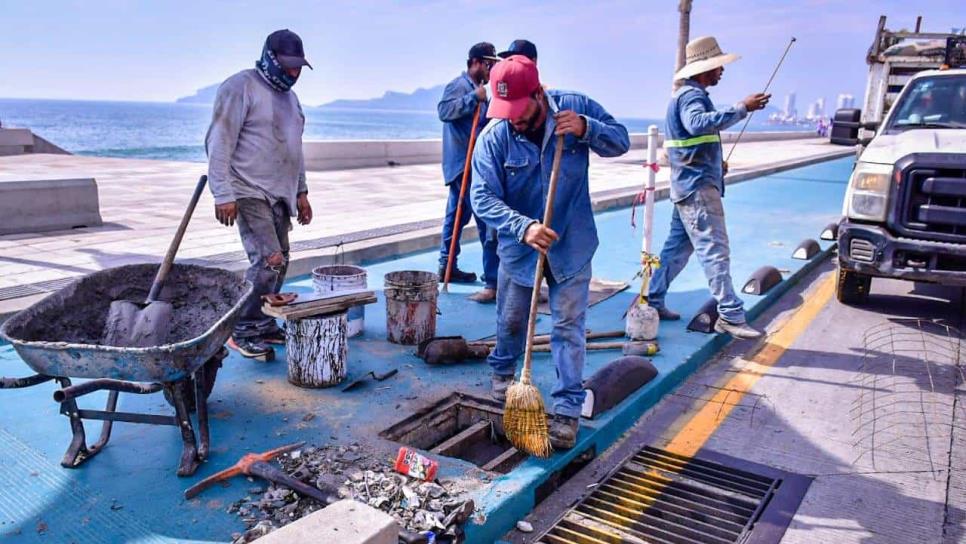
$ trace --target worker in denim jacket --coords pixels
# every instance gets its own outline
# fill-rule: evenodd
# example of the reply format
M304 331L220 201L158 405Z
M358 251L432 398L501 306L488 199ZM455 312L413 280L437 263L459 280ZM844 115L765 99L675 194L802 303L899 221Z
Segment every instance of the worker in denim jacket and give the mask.
M667 110L664 147L667 151L671 169L670 197L674 205L670 231L660 255L660 265L650 283L648 301L657 311L662 320L678 320L680 315L666 308L665 301L669 285L685 266L692 253L696 253L707 277L712 295L717 302L719 317L714 327L715 331L746 339L760 337L762 333L747 324L742 300L735 293L730 271L730 251L722 201L727 164L723 160L720 132L745 118L749 112L764 108L771 96L763 93L753 94L728 109L717 112L706 89L718 83L724 70L723 66L738 59L738 55L722 53L714 37L702 37L687 43L687 64L675 74L675 80L683 80L682 84L673 94Z
M528 317L538 252L547 255L546 272L552 318L551 349L559 380L552 393L555 416L549 428L552 446L564 450L575 445L579 417L584 398L582 373L585 356L585 325L592 261L598 242L588 183L589 150L606 157L622 156L629 148L629 133L602 106L580 93L542 89L535 63L523 55L514 55L498 63L491 72L492 97L488 116L501 121L491 122L480 136L473 157L472 204L477 215L498 232L500 264L497 293L497 345L487 360L493 369L492 394L497 400L505 400L506 390L515 373L517 359L524 352ZM565 135L552 225L541 225L557 140L556 136Z
M475 273L461 270L457 265L461 247L459 241L462 229L467 225L472 214L468 189L464 195L460 223L456 225L456 211L459 203L467 152L474 122L474 115L478 105L480 119L477 125L477 136L486 125L487 98L486 87L491 67L499 60L494 45L483 41L471 47L468 53L467 69L446 86L437 107L439 120L443 123L443 141L442 164L444 181L448 188L448 197L441 238L439 262L439 278L443 282L453 236L457 236L450 279L454 283L474 283L477 278ZM499 264L493 232L477 217L478 234L483 251L483 276L484 288L468 298L481 303L491 303L496 299L497 272Z

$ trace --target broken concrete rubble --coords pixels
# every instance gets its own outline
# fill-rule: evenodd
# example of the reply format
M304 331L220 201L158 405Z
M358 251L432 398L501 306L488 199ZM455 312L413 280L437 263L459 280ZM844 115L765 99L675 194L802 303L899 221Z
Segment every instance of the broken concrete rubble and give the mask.
M287 473L304 482L322 489L337 489L338 497L353 499L390 514L406 530L422 533L432 531L436 536L436 542L461 542L463 535L462 526L473 513L473 501L460 498L466 492L456 481L425 482L396 473L388 460L374 459L357 442L347 446L306 447L278 457L276 461ZM237 514L247 526L246 532L233 535L233 544L248 543L274 530L320 509L321 505L312 499L302 496L284 487L268 484L266 488L252 487L249 495L231 505L227 512Z

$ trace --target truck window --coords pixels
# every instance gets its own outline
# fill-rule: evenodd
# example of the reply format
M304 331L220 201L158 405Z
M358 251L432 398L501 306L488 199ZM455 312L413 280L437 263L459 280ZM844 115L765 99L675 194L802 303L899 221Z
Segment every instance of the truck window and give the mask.
M900 98L893 108L894 114L885 130L892 133L917 128L966 128L966 76L940 76L918 79L909 83L910 87Z

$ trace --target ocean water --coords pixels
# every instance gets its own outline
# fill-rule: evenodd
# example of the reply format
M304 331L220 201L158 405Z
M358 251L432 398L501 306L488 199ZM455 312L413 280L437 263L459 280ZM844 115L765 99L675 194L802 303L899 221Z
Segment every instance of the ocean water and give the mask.
M29 128L37 134L72 153L97 156L192 161L205 162L204 141L211 114L211 105L169 103L8 99L0 99L0 123L5 127ZM434 112L306 108L305 140L415 139L440 138L441 124ZM662 119L621 119L630 132L645 132L650 124L664 125ZM797 128L771 125L753 120L748 130L784 130Z

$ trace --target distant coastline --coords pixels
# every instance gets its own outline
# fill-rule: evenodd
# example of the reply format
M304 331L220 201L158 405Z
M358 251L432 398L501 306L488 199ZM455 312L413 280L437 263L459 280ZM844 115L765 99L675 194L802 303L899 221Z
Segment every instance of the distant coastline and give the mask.
M193 100L177 102L137 102L13 99L0 99L0 118L4 126L29 128L42 137L73 153L93 156L202 162L206 160L204 140L211 117L211 105ZM320 107L305 107L306 122L304 136L305 140L358 140L433 139L441 137L442 126L436 115L435 104L441 89L423 89L424 98L431 97L432 110L399 107L398 93L391 93L362 105L357 101L335 101ZM645 132L651 123L663 127L663 119L619 118L631 132ZM768 125L766 115L756 115L749 126L750 131L777 130L801 130L802 127Z

